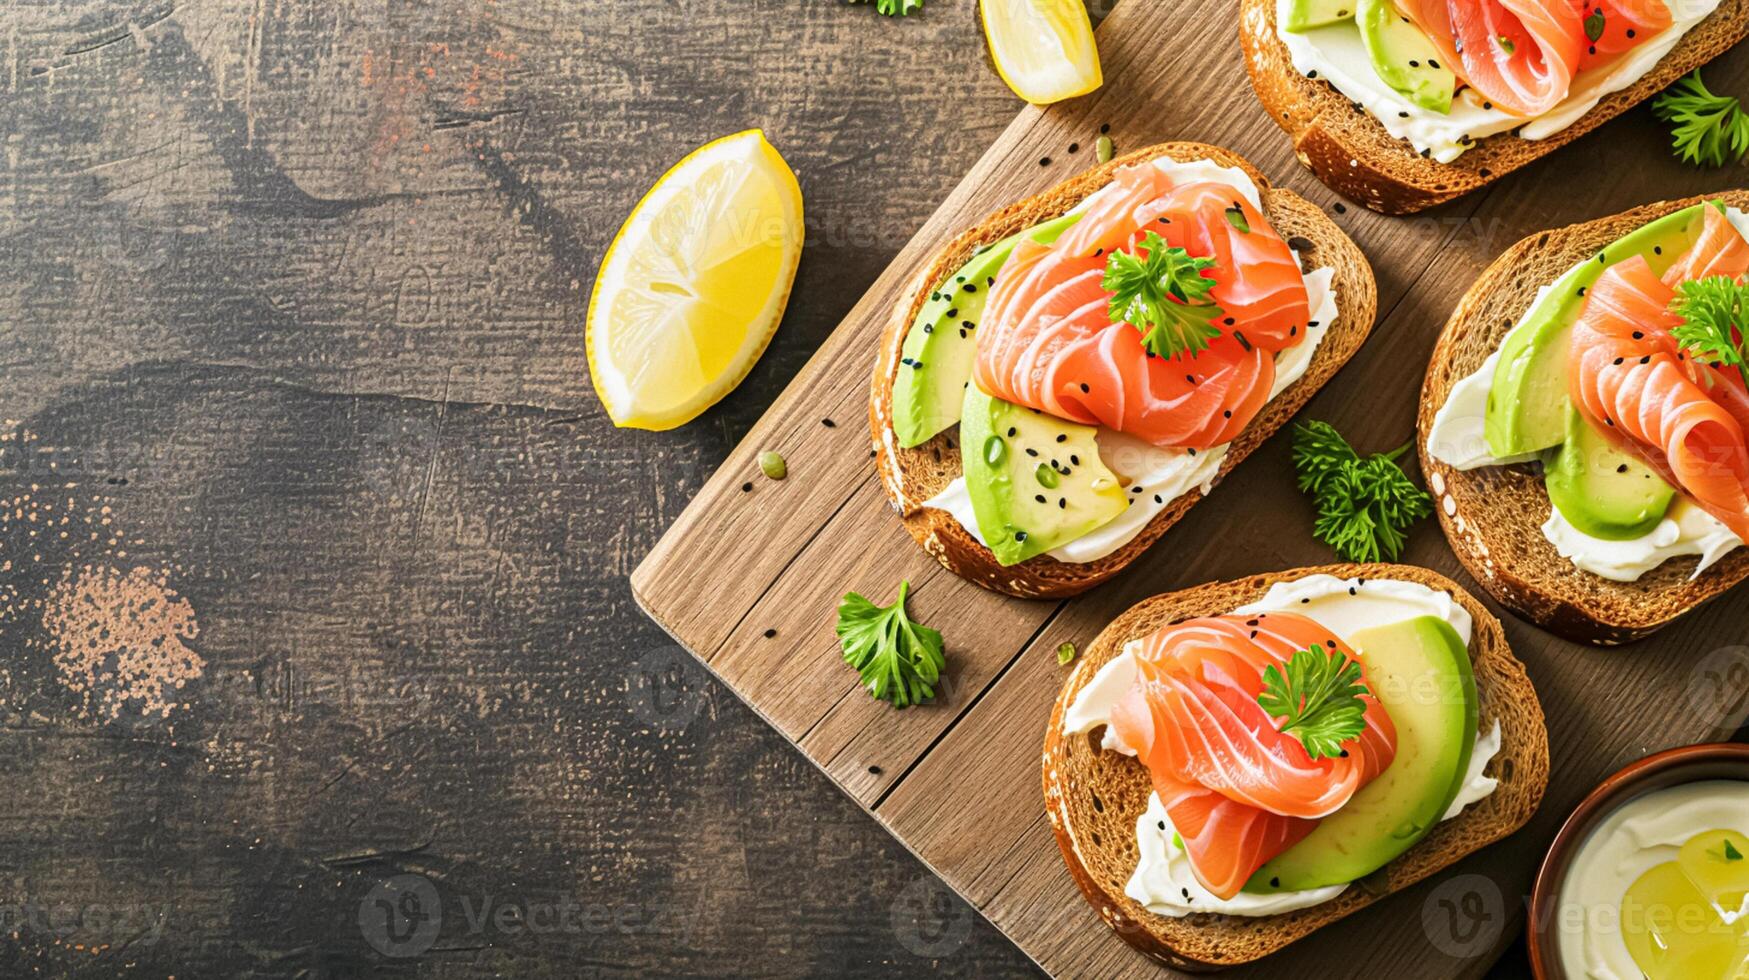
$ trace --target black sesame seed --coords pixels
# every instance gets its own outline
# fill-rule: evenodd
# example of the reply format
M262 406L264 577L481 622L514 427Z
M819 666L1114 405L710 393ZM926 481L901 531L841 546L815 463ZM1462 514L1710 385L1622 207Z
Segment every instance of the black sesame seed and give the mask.
M957 317L959 313L958 307L954 307L947 310L943 317L950 319Z
M1231 410L1225 410L1223 413L1224 418L1230 419L1234 416Z
M1072 142L1068 147L1068 152L1072 154L1077 153L1079 149L1079 144Z
M1085 383L1081 383L1079 386L1082 393L1089 393L1090 389L1089 385Z
M743 492L750 492L752 488L752 483L750 482L743 483L741 488Z
M1333 209L1336 213L1341 214L1346 213L1347 208L1342 202L1338 202L1334 204Z
M963 287L964 291L971 293L976 293L978 288L976 284L972 283L966 283Z
M1157 504L1162 504L1163 502L1162 496L1156 493L1153 497L1154 502Z
M1636 35L1635 29L1630 28L1625 31L1625 36L1630 39L1634 38Z
M1616 472L1619 473L1626 473L1628 470L1628 465L1624 463L1619 465L1618 466Z
M1047 498L1042 494L1035 494L1035 501L1041 504L1047 503Z
M1105 123L1100 126L1099 131L1102 135L1110 132L1110 123Z
M1051 162L1051 158L1047 156L1041 158L1039 162L1041 166L1049 166Z
M767 628L763 634L765 638L772 638L776 636L778 632L773 628Z
M1056 437L1056 442L1061 443L1066 442L1067 438L1067 434L1058 434Z
M1027 537L1027 532L1023 531L1016 531L1014 534L1015 541L1020 542L1024 542Z
M835 428L835 422L830 418L822 418L822 425L828 428Z

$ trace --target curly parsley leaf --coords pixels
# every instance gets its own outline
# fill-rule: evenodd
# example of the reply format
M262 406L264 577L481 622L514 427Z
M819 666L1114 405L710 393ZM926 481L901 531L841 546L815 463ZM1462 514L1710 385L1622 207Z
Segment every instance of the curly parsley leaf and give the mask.
M1264 690L1256 700L1274 718L1283 719L1279 731L1296 736L1312 759L1340 756L1343 742L1357 738L1365 728L1365 703L1359 699L1368 692L1362 682L1361 666L1339 650L1326 650L1316 643L1308 649L1296 651L1286 664L1285 674L1274 664L1264 672Z
M1660 118L1672 123L1672 148L1683 161L1699 166L1718 167L1742 159L1749 151L1749 115L1742 110L1736 97L1716 96L1705 87L1698 70L1679 80L1652 102L1653 111Z
M1409 443L1391 452L1362 458L1332 426L1315 420L1295 427L1293 453L1299 489L1313 497L1317 515L1313 535L1331 547L1341 559L1357 563L1398 559L1407 540L1407 529L1433 512L1431 498L1404 471L1396 461L1409 447Z
M862 682L874 698L888 701L899 709L934 697L934 687L945 664L943 641L940 632L910 621L904 609L908 580L900 584L898 598L890 607L879 607L858 593L846 593L839 606L836 633L843 649L845 661L859 671Z
M1729 839L1723 841L1723 854L1726 861L1738 861L1743 859L1743 854L1739 852Z
M1720 275L1682 282L1669 308L1685 321L1671 329L1672 338L1695 357L1721 367L1735 367L1749 386L1749 350L1745 349L1745 314L1749 312L1749 286L1737 283L1728 276Z
M922 8L924 0L874 0L878 12L885 16L906 16ZM870 0L849 0L850 3L866 3Z
M1211 322L1224 313L1209 297L1214 282L1201 274L1214 265L1214 259L1191 257L1184 248L1168 247L1159 234L1150 231L1140 244L1141 255L1116 250L1109 256L1101 287L1113 294L1108 309L1112 322L1128 322L1143 333L1143 345L1150 355L1165 358L1197 354L1222 332Z

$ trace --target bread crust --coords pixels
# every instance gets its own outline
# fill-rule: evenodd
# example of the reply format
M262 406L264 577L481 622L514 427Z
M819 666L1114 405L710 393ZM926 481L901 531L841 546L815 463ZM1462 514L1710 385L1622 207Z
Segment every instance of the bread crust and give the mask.
M1446 538L1465 568L1496 600L1554 633L1581 642L1610 646L1642 638L1749 577L1749 549L1738 549L1694 579L1698 558L1670 559L1633 583L1613 582L1581 570L1559 554L1540 529L1552 506L1537 464L1525 464L1460 471L1432 457L1427 445L1434 418L1460 380L1477 370L1532 304L1537 290L1616 239L1665 214L1712 199L1749 211L1749 191L1731 191L1674 201L1656 202L1616 215L1532 235L1512 246L1487 268L1463 296L1439 338L1423 385L1418 421L1419 454Z
M1357 246L1316 206L1289 191L1273 188L1249 161L1220 147L1177 141L1148 147L1108 162L1040 194L1002 209L947 243L913 279L889 316L874 371L870 403L870 423L881 482L911 535L948 569L986 588L1021 597L1060 597L1078 594L1114 576L1153 544L1204 495L1195 488L1171 503L1132 540L1111 555L1088 563L1065 563L1043 555L1006 567L949 514L921 505L960 474L956 424L914 449L899 448L892 434L892 398L904 340L933 287L965 263L979 246L1002 239L1062 214L1111 180L1118 168L1163 156L1182 161L1205 159L1243 169L1257 185L1267 218L1283 238L1295 241L1308 268L1333 267L1338 308L1305 375L1273 399L1233 443L1216 476L1216 483L1286 422L1354 355L1371 331L1378 299L1372 269Z
M1416 566L1344 564L1306 568L1201 586L1144 600L1117 618L1091 643L1064 684L1053 709L1043 751L1043 781L1047 814L1071 875L1103 921L1139 951L1178 969L1200 972L1226 968L1260 958L1424 878L1520 828L1537 809L1546 788L1549 764L1547 734L1540 705L1522 664L1513 656L1500 623L1479 601L1449 579ZM1413 581L1452 594L1475 620L1470 647L1479 699L1479 731L1488 731L1497 719L1502 727L1502 749L1484 771L1501 781L1495 792L1466 808L1460 817L1443 821L1409 851L1329 901L1302 910L1265 917L1194 914L1177 920L1151 913L1123 892L1136 861L1134 827L1152 789L1146 768L1135 759L1097 749L1100 730L1077 736L1063 736L1063 716L1078 693L1128 642L1190 617L1224 614L1263 595L1272 584L1317 575Z
M1656 66L1634 84L1605 98L1571 125L1543 140L1526 140L1509 131L1484 138L1447 165L1420 157L1407 141L1394 138L1371 116L1324 80L1308 78L1294 68L1289 51L1276 32L1276 0L1241 0L1240 38L1253 88L1272 119L1293 139L1298 160L1335 191L1374 210L1389 214L1413 213L1468 193L1577 139L1727 50L1749 33L1749 0L1724 0L1716 10L1694 26Z

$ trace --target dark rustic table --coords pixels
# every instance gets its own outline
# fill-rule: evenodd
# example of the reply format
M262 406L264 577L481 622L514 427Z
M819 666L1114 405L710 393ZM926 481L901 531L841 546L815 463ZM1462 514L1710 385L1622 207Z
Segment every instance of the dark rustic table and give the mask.
M0 761L0 975L349 976L358 974L552 976L1016 975L1029 962L641 616L625 576L844 312L1019 107L985 62L970 0L931 0L926 14L900 22L827 0L325 3L308 0L93 0L75 5L13 4L0 12ZM632 203L671 162L708 138L762 126L801 176L809 240L789 312L770 350L738 391L695 423L665 435L614 430L589 390L583 346L583 312L597 259Z

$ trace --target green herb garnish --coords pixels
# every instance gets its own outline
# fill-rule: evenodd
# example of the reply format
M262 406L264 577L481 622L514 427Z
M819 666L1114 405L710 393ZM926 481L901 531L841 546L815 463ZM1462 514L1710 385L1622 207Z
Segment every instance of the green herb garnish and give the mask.
M1745 350L1745 313L1749 308L1749 288L1722 274L1679 283L1677 296L1672 300L1669 309L1685 321L1671 329L1672 338L1696 357L1721 367L1734 365L1749 387L1749 351Z
M1117 250L1111 254L1100 286L1113 294L1108 309L1112 322L1128 322L1143 333L1143 345L1150 355L1167 358L1200 353L1222 332L1210 322L1224 313L1209 297L1214 282L1201 274L1215 264L1212 258L1193 258L1184 248L1168 247L1159 234L1149 231L1140 244L1145 257Z
M909 582L902 580L896 601L889 607L879 607L858 593L847 593L839 605L836 632L844 652L844 660L858 670L865 688L876 698L888 701L899 709L931 698L945 662L941 633L910 621L904 607Z
M1736 98L1714 95L1705 86L1698 70L1676 82L1653 100L1652 108L1657 117L1672 123L1672 148L1683 161L1700 166L1718 167L1743 158L1749 151L1749 115L1742 110Z
M1312 759L1340 756L1342 743L1358 736L1365 728L1365 705L1360 696L1369 693L1362 683L1361 666L1339 650L1326 651L1318 643L1295 652L1286 664L1286 675L1274 664L1263 673L1264 689L1256 700L1272 717L1285 719L1278 731L1296 736Z
M1598 7L1593 13L1585 17L1582 24L1585 35L1590 42L1595 43L1600 39L1605 29L1605 18Z
M1318 512L1313 534L1348 562L1372 562L1399 557L1407 539L1406 529L1432 513L1431 497L1411 480L1396 461L1413 443L1408 443L1391 452L1362 458L1332 426L1315 420L1295 427L1293 453L1299 489L1312 496Z
M1723 849L1724 857L1726 861L1738 861L1743 859L1743 854L1736 849L1729 839L1723 840Z
M1248 221L1241 206L1236 202L1223 211L1225 218L1230 225L1242 234L1248 234L1251 230Z
M1499 35L1496 39L1499 46L1504 53L1511 57L1515 52L1515 44L1511 39L1504 35Z
M924 0L874 0L879 13L886 16L906 16L922 8ZM866 3L870 0L849 0L850 3Z
M1074 660L1077 652L1075 646L1072 642L1063 642L1057 649L1057 662L1061 665L1067 664Z

